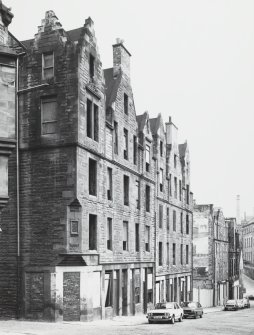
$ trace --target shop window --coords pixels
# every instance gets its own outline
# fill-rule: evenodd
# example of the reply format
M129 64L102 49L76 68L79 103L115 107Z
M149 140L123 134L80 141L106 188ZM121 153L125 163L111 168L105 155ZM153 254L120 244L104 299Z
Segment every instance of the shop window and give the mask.
M112 279L113 281L112 275L112 271L106 271L105 274L105 297L106 295L105 303L105 307L112 307L113 305L113 290Z

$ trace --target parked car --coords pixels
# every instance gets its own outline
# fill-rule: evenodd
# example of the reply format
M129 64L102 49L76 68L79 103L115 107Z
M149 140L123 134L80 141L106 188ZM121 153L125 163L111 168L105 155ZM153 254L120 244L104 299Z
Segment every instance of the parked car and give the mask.
M183 309L183 316L184 318L191 317L197 318L198 317L202 318L203 316L203 309L200 303L198 302L183 302L182 301L181 306Z
M250 308L250 304L249 299L248 297L245 297L243 298L244 308Z
M232 310L238 310L238 307L237 300L227 300L227 301L224 308L225 311Z
M179 305L177 302L165 302L161 303L157 303L155 306L155 309L151 310L147 313L148 322L150 323L159 322L164 322L168 321L172 324L174 324L176 319L177 320L182 323L183 315L183 310Z
M243 309L244 307L244 303L243 299L238 299L237 301L238 307L239 309Z

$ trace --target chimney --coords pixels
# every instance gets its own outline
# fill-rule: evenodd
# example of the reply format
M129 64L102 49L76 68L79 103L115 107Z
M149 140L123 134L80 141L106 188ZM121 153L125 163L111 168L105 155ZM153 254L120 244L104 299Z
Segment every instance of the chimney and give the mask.
M178 146L178 141L177 137L178 133L178 129L174 124L171 119L171 117L169 117L169 122L168 122L165 124L166 128L166 143L172 145L172 147Z
M240 225L241 225L240 209L240 195L237 195L236 198L236 219L238 227Z
M127 50L123 44L125 42L121 39L117 38L116 40L116 44L113 45L113 72L114 76L118 75L120 71L130 80L130 59L131 55L128 50Z

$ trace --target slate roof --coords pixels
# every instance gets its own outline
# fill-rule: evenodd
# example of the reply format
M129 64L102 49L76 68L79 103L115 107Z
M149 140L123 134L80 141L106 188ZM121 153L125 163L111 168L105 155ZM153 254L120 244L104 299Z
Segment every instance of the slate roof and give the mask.
M147 112L145 112L141 115L137 115L136 118L138 125L138 129L139 131L143 131L144 128L146 123L147 117Z
M179 144L179 153L180 157L184 157L186 152L187 146L187 142L186 142L182 144Z
M82 31L83 27L78 28L67 31L66 32L66 33L71 40L71 41L76 42L74 41L78 41ZM34 41L34 37L33 39L25 40L21 42L25 45L26 48L30 48L30 47L33 43Z
M111 106L111 105L116 99L118 89L121 79L121 74L117 74L119 75L115 77L113 75L113 68L109 68L104 70L105 85L106 101L106 107Z
M155 118L152 118L148 121L150 121L150 126L152 134L156 134L160 126L160 121L159 116Z

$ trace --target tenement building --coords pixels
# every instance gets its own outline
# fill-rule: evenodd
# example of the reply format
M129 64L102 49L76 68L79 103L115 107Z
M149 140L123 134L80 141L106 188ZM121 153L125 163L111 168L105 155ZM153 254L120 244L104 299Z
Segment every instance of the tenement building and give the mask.
M216 208L210 204L205 205L194 205L193 222L193 292L194 300L199 301L202 305L207 307L219 305L223 305L229 294L229 240L228 225L220 208Z
M1 268L0 287L1 292L0 311L7 316L58 321L78 320L83 321L108 318L117 315L132 315L145 312L156 300L182 300L191 298L192 281L191 276L192 197L189 178L189 156L187 144L177 145L176 128L170 120L164 132L162 118L150 119L148 113L137 116L130 79L130 53L119 39L113 46L113 67L103 71L92 21L89 17L83 27L69 31L65 31L53 11L48 11L33 39L22 42L25 53L20 60L17 102L19 134L17 148L10 156L9 175L19 175L19 183L10 183L9 188L10 199L1 216L0 264Z
M241 297L240 282L240 251L241 253L240 246L240 236L239 232L237 228L236 218L226 218L225 220L228 226L229 249L229 259L228 263L229 269L229 273L228 277L229 283L229 299L238 299Z
M171 120L165 124L165 129L160 113L158 117L150 120L150 125L153 136L153 147L156 164L156 223L156 302L161 301L182 301L191 300L192 294L192 194L190 191L190 169L189 152L187 143L179 145L177 139L177 128Z
M244 271L250 278L254 279L254 217L249 217L242 221L241 231L242 233L242 254L244 266Z

